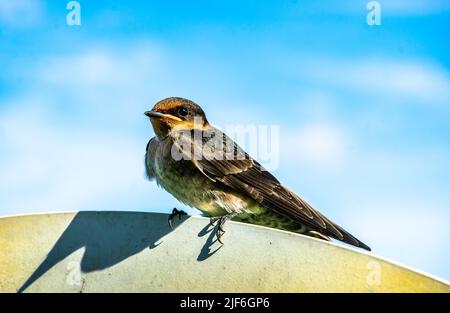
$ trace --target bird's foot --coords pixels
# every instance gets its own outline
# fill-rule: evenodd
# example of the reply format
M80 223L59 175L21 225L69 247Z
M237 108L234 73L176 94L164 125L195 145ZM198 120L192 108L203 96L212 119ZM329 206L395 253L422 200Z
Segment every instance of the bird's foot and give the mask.
M236 213L231 213L231 214L215 217L210 218L210 225L214 225L215 222L218 221L216 235L217 241L222 244L224 244L221 239L221 238L225 232L225 231L223 228L224 225L226 221L230 220L236 216L238 214Z
M181 221L181 215L187 215L187 213L182 210L177 210L179 209L174 208L168 219L168 223L171 229L173 229L172 221L177 215Z
M221 216L217 216L213 217L210 217L210 221L209 225L212 226L214 226L215 222L221 219L223 217Z

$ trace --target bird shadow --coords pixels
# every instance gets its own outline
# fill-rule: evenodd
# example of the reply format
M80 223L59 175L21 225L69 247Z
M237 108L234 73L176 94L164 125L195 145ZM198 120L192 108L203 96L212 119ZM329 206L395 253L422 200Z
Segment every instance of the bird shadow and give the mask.
M217 241L216 236L216 234L218 230L218 226L211 225L209 222L198 234L198 237L202 237L208 234L209 232L209 235L199 254L197 258L197 261L203 261L207 259L219 251L222 247L222 245L221 245L217 248L213 250L212 247Z
M164 214L125 212L118 213L114 212L78 212L43 261L19 289L18 292L23 292L54 266L71 254L84 246L85 251L80 264L80 268L83 273L87 273L108 268L147 248L152 249L157 248L160 244L159 240L171 231L167 223L168 215ZM179 225L188 219L184 217L180 220L174 223Z

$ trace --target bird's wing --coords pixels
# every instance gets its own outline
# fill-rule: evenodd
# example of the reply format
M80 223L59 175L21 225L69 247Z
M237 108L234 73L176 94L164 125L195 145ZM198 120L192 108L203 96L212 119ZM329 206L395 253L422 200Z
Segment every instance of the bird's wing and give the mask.
M154 137L152 138L151 138L147 144L146 148L145 161L145 166L147 178L152 181L155 177L155 174L153 168L154 159L158 143L158 140Z
M332 222L320 213L312 208L308 203L286 188L269 172L264 169L257 161L253 159L228 136L215 128L210 127L209 134L205 135L197 134L197 140L194 135L195 131L184 133L184 139L177 142L184 142L184 149L193 159L194 163L202 173L212 180L219 182L239 192L245 193L263 206L321 233L334 238L364 249L370 250L370 248L339 226ZM221 158L218 152L222 151L224 155ZM188 142L192 147L187 151ZM226 155L234 157L228 159ZM210 148L216 145L215 149Z

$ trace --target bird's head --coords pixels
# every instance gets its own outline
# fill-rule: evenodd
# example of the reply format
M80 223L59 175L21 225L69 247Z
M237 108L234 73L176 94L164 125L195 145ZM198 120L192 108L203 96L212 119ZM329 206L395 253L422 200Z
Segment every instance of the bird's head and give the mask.
M160 101L154 105L151 111L146 111L144 114L149 117L156 135L159 138L164 138L171 130L186 130L197 129L201 130L206 129L209 125L204 112L201 107L192 101L182 98L172 97Z

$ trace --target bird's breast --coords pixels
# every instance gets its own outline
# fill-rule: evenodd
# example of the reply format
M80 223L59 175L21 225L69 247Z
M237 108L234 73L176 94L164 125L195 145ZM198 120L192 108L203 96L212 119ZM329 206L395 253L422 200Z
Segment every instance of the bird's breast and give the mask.
M212 180L205 176L194 164L191 160L178 160L172 156L171 150L174 143L167 139L150 146L150 151L147 151L146 160L147 171L152 172L158 184L180 201L190 206L198 209L208 216L224 215L229 213L249 211L256 204L252 199L243 194L239 194L220 183Z

